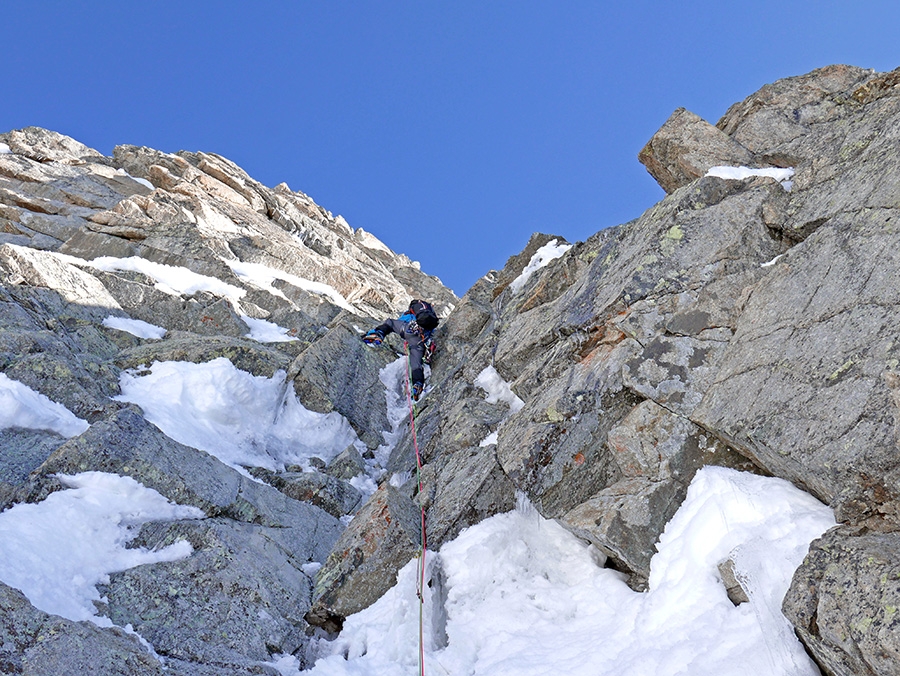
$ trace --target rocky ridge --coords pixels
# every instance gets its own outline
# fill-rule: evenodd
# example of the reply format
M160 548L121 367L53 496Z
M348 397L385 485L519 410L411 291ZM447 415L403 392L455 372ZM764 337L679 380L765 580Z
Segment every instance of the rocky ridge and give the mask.
M282 185L270 191L220 156L120 146L110 158L55 133L31 128L1 135L0 160L0 370L67 407L92 425L74 438L24 428L0 430L0 504L38 500L61 487L54 474L98 470L129 475L177 502L202 508L204 520L145 524L135 543L154 548L187 538L196 552L189 558L112 574L101 613L149 640L174 674L274 673L264 662L275 653L305 654L311 622L330 630L381 596L419 546L416 522L424 504L432 549L526 495L539 511L595 545L637 590L645 588L656 541L700 466L715 464L786 478L832 506L841 525L814 542L784 601L784 612L825 674L900 674L898 537L900 386L897 284L900 267L900 74L833 66L771 84L731 107L715 126L682 109L674 112L639 155L668 196L634 221L599 232L514 286L534 254L558 235L535 234L522 252L478 281L461 300L381 245ZM344 414L371 455L391 425L371 394L393 353L363 348L356 327L403 306L411 294L429 297L444 309L438 352L417 421L425 494L411 478L415 458L407 429L384 461L380 486L364 506L354 499L348 479L372 462L351 448L319 471L252 469L257 481L160 432L132 405L113 400L122 370L164 360L208 361L222 356L257 376L283 370L307 409ZM80 641L110 673L153 673L156 664L129 634L46 615L3 586L0 662L9 673L38 673L48 659L85 660L70 644ZM238 297L206 290L176 295L160 290L146 271L86 263L99 255L177 265L245 291ZM105 317L127 315L170 329L163 340L142 339L102 326ZM717 165L794 169L792 185L759 175L736 181L706 174ZM289 327L297 342L262 344L248 338L244 315ZM490 366L509 384L524 406L488 401L476 380ZM240 264L258 264L279 271L265 287ZM740 603L739 581L722 561L723 582ZM326 283L341 297L298 280ZM312 581L308 562L325 563Z

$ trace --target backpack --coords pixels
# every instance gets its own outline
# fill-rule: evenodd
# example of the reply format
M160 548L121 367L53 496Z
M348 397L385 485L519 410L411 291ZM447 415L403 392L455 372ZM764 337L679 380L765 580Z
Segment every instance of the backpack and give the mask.
M415 316L416 323L426 332L433 331L438 325L439 319L431 304L425 301L416 299L410 302L409 309Z

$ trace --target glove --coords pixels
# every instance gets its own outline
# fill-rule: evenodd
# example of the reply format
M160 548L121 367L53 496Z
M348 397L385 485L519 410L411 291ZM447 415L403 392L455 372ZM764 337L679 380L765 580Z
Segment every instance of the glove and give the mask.
M423 362L428 365L431 364L436 347L433 338L428 338L425 342L425 350L423 358Z
M384 337L382 333L374 329L369 331L363 336L362 340L368 345L373 346L377 346L382 344Z

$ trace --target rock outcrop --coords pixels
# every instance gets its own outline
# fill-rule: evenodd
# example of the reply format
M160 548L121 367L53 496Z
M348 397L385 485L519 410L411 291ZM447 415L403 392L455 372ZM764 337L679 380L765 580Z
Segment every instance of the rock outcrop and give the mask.
M310 623L337 632L344 618L378 600L421 545L419 518L425 508L429 548L435 549L468 527L527 498L538 511L594 545L636 590L645 588L655 544L699 468L712 464L786 478L833 507L840 526L814 542L784 601L784 613L826 675L900 673L898 554L900 527L900 294L900 75L835 65L768 85L730 109L715 126L679 108L639 154L668 196L636 219L571 245L553 234L537 234L500 270L490 271L459 300L414 265L285 186L267 189L221 156L121 146L108 158L64 136L33 128L0 135L10 152L0 155L0 371L65 406L91 427L68 437L49 430L0 429L0 506L41 500L63 487L56 475L95 470L130 476L172 500L201 509L206 519L144 524L134 543L154 549L187 539L195 551L190 557L111 574L97 612L149 640L175 674L272 673L268 658L287 652L304 661ZM223 357L254 376L285 379L307 411L345 417L356 434L354 443L302 465L228 466L213 455L170 438L119 398L121 373L142 374L156 361L209 362ZM412 294L434 299L443 316L428 391L417 407L415 441L406 422L393 420L381 397L399 345L369 350L356 337L372 319L400 309ZM42 640L41 628L55 622L108 662L96 673L154 673L159 664L124 633L51 617L8 588L0 588L1 664L21 674L66 643ZM707 173L721 164L794 170L790 183L758 174L732 180ZM169 331L163 338L142 338L107 326L109 318L146 320ZM198 275L190 288L172 289L154 264L181 267ZM295 341L261 343L249 327L261 319ZM735 603L746 601L726 558L718 567ZM417 479L414 441L424 463Z

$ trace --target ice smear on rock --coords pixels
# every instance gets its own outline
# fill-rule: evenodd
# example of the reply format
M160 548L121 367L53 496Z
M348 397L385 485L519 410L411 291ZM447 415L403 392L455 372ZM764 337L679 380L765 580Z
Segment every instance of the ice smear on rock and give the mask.
M469 528L426 560L440 561L446 593L446 627L440 619L435 592L426 593L425 621L426 673L519 676L559 673L575 676L676 676L736 676L751 673L794 676L819 673L780 614L780 601L811 540L835 524L830 509L785 481L709 466L696 475L684 503L665 530L652 563L649 592L632 592L618 572L602 567L603 556L559 526L524 506ZM418 606L415 559L398 574L398 584L370 608L348 618L339 639L319 647L326 655L308 673L318 676L361 674L381 676L416 672L418 655ZM716 566L725 557L732 557L752 601L735 607L728 598ZM439 640L445 628L447 643Z

